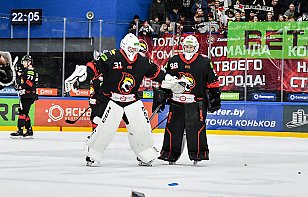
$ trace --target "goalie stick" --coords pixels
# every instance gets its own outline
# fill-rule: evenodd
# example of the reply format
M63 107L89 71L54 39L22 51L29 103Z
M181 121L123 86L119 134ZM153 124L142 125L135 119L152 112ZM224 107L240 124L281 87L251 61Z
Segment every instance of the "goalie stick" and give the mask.
M77 119L73 121L71 120L65 120L66 123L71 124L75 124L87 111L92 107L89 106Z
M149 121L151 121L157 113L163 104L159 104L153 112L151 116L149 117Z

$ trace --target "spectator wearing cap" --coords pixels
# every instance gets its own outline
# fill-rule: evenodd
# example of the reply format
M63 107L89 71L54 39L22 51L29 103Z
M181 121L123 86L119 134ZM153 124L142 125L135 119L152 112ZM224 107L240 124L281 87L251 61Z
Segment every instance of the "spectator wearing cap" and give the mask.
M150 9L150 19L153 20L154 20L155 17L158 17L159 19L159 21L163 21L165 19L166 15L165 16L166 11L165 4L163 0L154 0L154 1L151 6Z
M138 15L134 15L133 19L130 23L128 33L138 34L140 27L142 23L142 22L139 17Z
M168 13L169 19L170 17L171 22L175 22L179 20L180 13L182 6L182 0L167 0L166 5L166 9Z

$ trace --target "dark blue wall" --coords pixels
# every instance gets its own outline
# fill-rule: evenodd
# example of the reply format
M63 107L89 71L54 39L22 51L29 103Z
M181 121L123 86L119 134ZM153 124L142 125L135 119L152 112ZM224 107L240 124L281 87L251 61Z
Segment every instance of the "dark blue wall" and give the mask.
M117 44L126 32L127 34L128 24L132 19L135 14L139 15L141 19L146 19L148 16L149 8L152 0L116 0L112 1L102 0L52 0L48 1L30 0L25 1L19 0L2 0L0 11L2 17L4 13L9 17L12 9L38 8L43 10L43 24L40 26L31 26L31 38L58 38L63 36L63 17L68 18L67 27L67 37L88 37L88 24L85 15L88 11L94 12L95 16L92 25L92 36L97 37L99 36L99 19L103 20L103 36L109 37L116 36ZM10 20L0 19L0 38L9 38L11 34L10 31ZM14 26L13 32L15 38L27 38L27 26ZM83 22L76 22L78 21L85 21Z

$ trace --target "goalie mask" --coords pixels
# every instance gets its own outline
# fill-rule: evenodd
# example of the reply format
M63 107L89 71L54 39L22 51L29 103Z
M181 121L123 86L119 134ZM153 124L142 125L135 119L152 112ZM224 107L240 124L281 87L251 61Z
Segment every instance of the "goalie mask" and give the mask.
M140 49L140 45L139 40L134 34L130 33L129 32L121 41L120 48L123 50L130 61L133 61L135 57L136 56Z
M190 35L188 36L183 40L182 45L184 56L186 60L191 60L194 55L195 54L197 53L199 48L199 43L195 36Z

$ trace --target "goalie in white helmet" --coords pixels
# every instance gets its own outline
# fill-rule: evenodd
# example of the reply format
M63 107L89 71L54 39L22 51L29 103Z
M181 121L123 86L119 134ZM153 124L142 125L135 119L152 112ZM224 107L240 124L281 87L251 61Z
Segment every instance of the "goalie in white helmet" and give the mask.
M158 155L154 145L148 114L137 94L140 85L145 76L160 83L166 80L164 72L161 72L160 67L155 64L143 55L139 54L139 40L135 35L130 33L125 36L121 42L121 49L117 50L112 50L103 54L96 60L92 64L103 77L103 83L100 87L100 93L98 98L101 102L102 114L93 121L98 124L92 135L87 141L85 145L85 152L87 165L91 165L95 161L100 162L104 151L111 141L117 130L121 120L124 119L128 133L129 144L142 165L149 165ZM79 66L65 83L66 92L73 88L72 84L78 81L82 82L87 74L88 69L84 69ZM176 80L169 76L167 79L167 84L173 87L171 82Z
M191 60L194 55L198 52L199 48L199 43L196 37L195 37L191 35L189 36L188 36L184 39L182 43L183 53L186 60Z
M190 35L182 41L183 53L173 56L166 65L166 73L181 79L185 79L186 81L183 92L176 92L172 91L169 95L169 101L170 105L167 124L165 130L163 146L159 158L173 164L179 159L183 151L186 138L189 158L196 164L198 161L205 160L209 160L209 150L207 142L205 121L207 113L207 111L213 112L220 109L220 94L218 78L210 61L209 58L197 53L199 48L198 40L194 36Z

